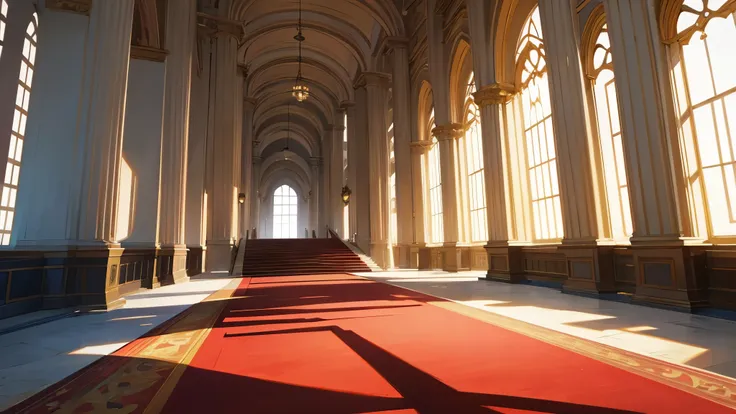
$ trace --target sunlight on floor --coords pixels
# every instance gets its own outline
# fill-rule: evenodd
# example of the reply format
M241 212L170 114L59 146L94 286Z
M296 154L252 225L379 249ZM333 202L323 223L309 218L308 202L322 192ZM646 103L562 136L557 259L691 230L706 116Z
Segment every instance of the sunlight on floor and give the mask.
M657 329L650 326L634 326L618 329L591 329L573 325L585 322L617 319L615 316L577 311L552 309L535 306L515 306L510 302L487 300L454 301L455 302L496 314L593 341L643 355L657 354L665 354L670 362L685 363L709 351L708 349L652 336L641 333Z
M98 355L102 356L111 354L126 345L127 345L127 342L121 342L117 343L113 343L101 345L91 346L87 346L76 350L69 353L69 355Z

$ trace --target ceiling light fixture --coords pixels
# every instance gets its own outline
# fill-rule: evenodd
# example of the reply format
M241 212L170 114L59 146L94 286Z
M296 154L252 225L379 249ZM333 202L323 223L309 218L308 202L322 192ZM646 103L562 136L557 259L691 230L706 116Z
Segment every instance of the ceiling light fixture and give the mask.
M292 89L292 94L298 102L302 102L308 99L309 95L309 89L303 81L302 74L302 43L305 39L302 30L302 1L299 0L298 24L297 29L297 34L293 37L298 43L298 72L295 84Z

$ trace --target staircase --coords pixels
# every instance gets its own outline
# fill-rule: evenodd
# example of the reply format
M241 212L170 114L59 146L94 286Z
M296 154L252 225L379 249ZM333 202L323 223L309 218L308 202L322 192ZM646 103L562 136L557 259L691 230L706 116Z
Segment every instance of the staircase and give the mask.
M363 260L338 238L332 238L314 239L256 239L248 240L245 246L245 255L242 276L265 276L327 274L363 272L371 272L371 268L365 264Z

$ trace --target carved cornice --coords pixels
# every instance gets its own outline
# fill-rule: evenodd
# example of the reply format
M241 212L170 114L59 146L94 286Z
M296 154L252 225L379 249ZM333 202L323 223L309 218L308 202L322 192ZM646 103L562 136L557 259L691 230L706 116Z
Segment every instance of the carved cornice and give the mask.
M409 39L405 37L397 36L387 36L380 39L380 42L376 50L379 54L382 53L388 53L396 49L408 49L409 45Z
M46 0L46 8L88 15L91 7L91 0Z
M354 85L355 89L361 88L367 86L381 86L388 87L391 81L391 75L389 74L378 72L361 72L356 78Z
M412 141L410 144L411 151L414 153L423 154L427 152L432 146L434 144L430 141L426 140L422 140L420 141Z
M489 105L499 105L509 101L516 92L516 90L513 85L502 83L493 83L482 88L473 94L474 101L478 106L483 107Z
M137 46L133 45L135 46L131 46L130 54L130 58L133 59L146 60L158 62L165 62L166 58L169 53L167 50L143 46Z
M221 17L199 12L197 15L197 20L199 28L203 29L205 34L212 37L227 36L232 36L239 40L243 39L244 33L242 23L237 21L226 19Z
M453 123L442 125L436 126L431 132L433 136L437 138L438 141L442 141L454 139L458 138L464 135L465 130L463 124Z

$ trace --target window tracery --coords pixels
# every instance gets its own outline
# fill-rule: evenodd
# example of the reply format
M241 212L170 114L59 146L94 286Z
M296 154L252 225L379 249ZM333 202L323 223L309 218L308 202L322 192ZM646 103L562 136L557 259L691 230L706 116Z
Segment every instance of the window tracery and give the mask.
M2 193L0 200L0 245L9 245L14 217L25 134L34 72L37 43L38 15L34 13L25 34L14 113L7 161Z
M630 204L618 104L610 42L606 24L604 22L598 32L591 54L589 65L591 71L588 75L592 83L592 90L595 103L595 111L608 208L611 236L616 241L627 241L632 233L632 224Z
M564 234L560 201L555 141L551 117L552 113L546 60L539 11L537 6L524 26L517 50L517 83L521 89L521 100L527 172L530 194L534 233L534 241L553 241L561 239Z
M691 205L697 225L706 227L700 233L712 238L736 236L736 56L733 52L733 40L736 36L736 2L729 0L686 0L681 4L676 20L676 43L672 45L674 86L684 155L683 160L688 180L691 198Z

